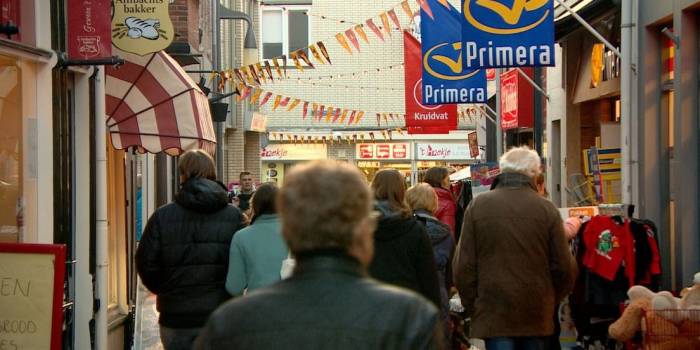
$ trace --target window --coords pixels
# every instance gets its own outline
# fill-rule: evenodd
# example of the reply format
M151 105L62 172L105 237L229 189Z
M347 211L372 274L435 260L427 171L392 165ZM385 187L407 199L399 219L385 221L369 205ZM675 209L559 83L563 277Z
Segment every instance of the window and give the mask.
M262 59L270 59L281 56L296 50L306 48L310 42L310 23L309 18L306 13L311 9L307 6L288 6L284 7L274 6L265 6L261 12L262 44Z
M18 61L13 58L0 55L0 81L4 82L0 86L0 120L3 126L0 130L0 242L17 242L21 240L23 191L22 171L23 165L23 135L22 87L22 73L18 67Z

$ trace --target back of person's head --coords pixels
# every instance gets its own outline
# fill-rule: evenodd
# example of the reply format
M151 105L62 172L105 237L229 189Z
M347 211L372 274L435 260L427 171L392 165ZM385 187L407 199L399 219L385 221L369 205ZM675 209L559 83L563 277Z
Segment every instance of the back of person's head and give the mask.
M500 171L503 173L520 173L532 178L536 178L541 172L541 163L540 158L537 152L525 146L522 147L512 148L501 157L499 163Z
M413 186L406 191L406 201L411 210L425 210L433 214L437 210L438 200L437 195L431 186L426 183L420 183Z
M371 203L371 194L365 179L358 169L351 165L329 161L316 161L295 166L285 177L285 183L281 190L278 203L283 235L291 252L295 255L302 253L328 249L350 250L356 242L357 236L364 232L361 228L365 223L370 223Z
M371 186L375 199L379 201L386 201L388 204L391 210L397 212L403 216L410 216L410 210L405 202L405 191L404 178L401 173L394 169L383 169L377 172L372 182Z
M443 167L432 167L426 171L423 181L433 187L438 187L438 188L442 187L445 179L449 176L449 172L447 168Z
M216 172L214 160L210 154L203 150L199 149L187 151L179 157L178 162L179 175L182 183L194 178L205 178L211 180L216 180Z
M274 183L269 182L261 185L256 191L251 200L251 206L253 213L251 220L252 225L259 216L269 214L277 214L277 198L279 190L278 186Z

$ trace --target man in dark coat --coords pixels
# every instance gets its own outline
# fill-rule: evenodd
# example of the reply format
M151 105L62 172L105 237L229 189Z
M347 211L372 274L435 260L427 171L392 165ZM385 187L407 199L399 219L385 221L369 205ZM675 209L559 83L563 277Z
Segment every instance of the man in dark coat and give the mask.
M454 280L467 314L471 316L471 337L485 339L487 350L545 349L546 338L554 333L553 315L555 307L572 290L576 275L576 263L569 250L560 215L552 203L538 194L533 180L540 173L540 159L536 152L525 147L512 149L500 159L501 174L496 178L491 191L480 195L471 202L465 214L461 236L453 264Z
M229 301L214 312L194 345L196 350L227 349L429 349L442 348L437 308L410 291L378 283L367 276L366 268L372 259L374 220L371 215L371 194L361 173L352 166L329 161L319 161L298 166L287 175L280 195L279 208L283 234L290 250L297 260L293 276L270 287L258 289L247 296Z
M239 209L229 205L225 185L215 181L215 171L213 159L205 151L198 150L187 152L180 157L179 166L182 186L174 202L157 209L149 219L136 253L136 266L144 285L157 296L157 308L160 313L160 334L165 350L178 349L189 349L211 312L230 297L224 287L229 256L228 251L233 234L242 227L243 219Z

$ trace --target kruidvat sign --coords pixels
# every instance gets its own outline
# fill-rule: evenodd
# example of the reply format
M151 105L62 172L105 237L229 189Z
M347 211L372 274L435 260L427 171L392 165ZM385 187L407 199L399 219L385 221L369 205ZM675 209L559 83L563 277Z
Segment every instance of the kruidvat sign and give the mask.
M464 69L470 69L500 67L544 66L554 66L554 35L553 0L514 0L508 1L486 0L464 0L463 5L462 33L464 40Z
M429 16L425 11L421 9L421 32L423 95L422 104L427 105L486 102L486 77L483 69L465 70L463 65L462 34L462 25L459 12L448 4L449 8L442 5L435 0L428 0L434 16Z

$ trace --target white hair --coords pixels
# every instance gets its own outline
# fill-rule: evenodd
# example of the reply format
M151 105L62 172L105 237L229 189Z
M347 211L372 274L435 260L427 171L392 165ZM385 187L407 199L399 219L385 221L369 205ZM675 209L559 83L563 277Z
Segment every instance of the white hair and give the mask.
M514 172L521 173L533 178L539 175L541 171L540 167L541 165L540 158L537 152L525 146L522 147L512 148L500 158L499 164L501 172Z

